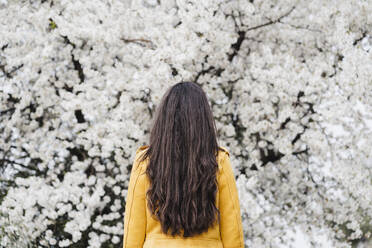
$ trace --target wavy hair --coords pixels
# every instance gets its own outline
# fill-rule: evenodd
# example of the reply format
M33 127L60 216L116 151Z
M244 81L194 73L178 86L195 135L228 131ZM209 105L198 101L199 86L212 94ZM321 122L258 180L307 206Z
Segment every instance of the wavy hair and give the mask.
M183 237L190 237L204 232L216 222L220 222L220 214L216 204L218 163L216 157L218 153L217 133L213 115L205 93L198 84L191 82L180 82L169 88L164 95L157 109L150 135L150 140L148 148L143 154L141 161L149 157L149 162L145 170L150 182L150 186L146 194L149 210L156 219L160 221L163 233L173 235L183 235Z

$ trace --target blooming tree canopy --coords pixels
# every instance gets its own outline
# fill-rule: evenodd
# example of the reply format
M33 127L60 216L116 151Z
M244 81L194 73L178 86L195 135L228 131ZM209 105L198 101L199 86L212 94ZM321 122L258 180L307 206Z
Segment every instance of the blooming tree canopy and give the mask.
M125 199L135 150L141 145L146 144L153 113L166 89L183 79L199 83L208 95L216 121L220 144L229 149L238 186L246 247L367 247L372 230L372 17L372 2L367 0L336 1L262 0L136 0L130 1L94 0L0 0L0 247L25 247L26 242L35 247L118 247L122 246Z

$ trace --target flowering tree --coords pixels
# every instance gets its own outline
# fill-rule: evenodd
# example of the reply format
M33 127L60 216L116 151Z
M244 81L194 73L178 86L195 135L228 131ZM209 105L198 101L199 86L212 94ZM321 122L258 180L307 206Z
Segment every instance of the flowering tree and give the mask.
M14 228L0 228L1 246L6 247L21 240L37 247L118 247L122 245L124 206L134 151L148 140L149 125L155 109L166 88L182 80L198 82L207 93L216 119L220 143L230 151L239 190L245 237L247 247L299 247L299 238L303 247L367 247L372 229L372 161L370 154L372 143L372 18L372 2L360 0L340 1L208 0L86 1L58 0L0 0L0 213L7 213L0 220L0 226Z

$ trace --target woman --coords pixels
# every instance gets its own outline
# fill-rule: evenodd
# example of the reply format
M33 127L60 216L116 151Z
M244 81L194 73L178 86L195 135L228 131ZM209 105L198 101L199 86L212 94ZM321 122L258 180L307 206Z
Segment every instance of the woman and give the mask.
M237 187L230 162L229 153L226 148L218 146L214 119L205 93L197 84L190 82L181 82L171 87L165 94L156 113L155 120L150 135L149 145L140 146L137 150L131 172L125 210L123 248L164 248L168 247L177 248L189 247L238 248L244 248L244 242Z

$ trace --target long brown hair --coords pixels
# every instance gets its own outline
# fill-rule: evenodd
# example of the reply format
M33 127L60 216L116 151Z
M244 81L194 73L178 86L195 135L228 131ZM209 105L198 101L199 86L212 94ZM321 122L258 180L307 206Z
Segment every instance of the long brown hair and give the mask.
M218 152L217 133L213 115L205 93L198 84L191 82L180 82L169 88L164 95L157 109L150 135L150 140L148 148L143 154L141 161L149 157L149 164L145 170L150 182L150 187L146 194L149 208L151 212L161 224L162 230L166 235L170 229L172 236L181 234L185 237L190 237L207 231L215 222L220 220L220 214L215 204L217 191L217 178L218 164L216 158Z

